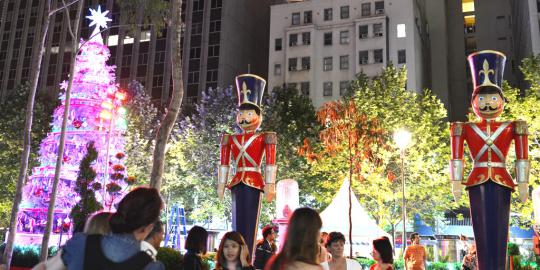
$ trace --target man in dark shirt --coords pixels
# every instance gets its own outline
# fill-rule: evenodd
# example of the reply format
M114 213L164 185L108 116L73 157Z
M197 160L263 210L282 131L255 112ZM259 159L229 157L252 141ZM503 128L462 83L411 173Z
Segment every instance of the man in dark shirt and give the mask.
M263 239L258 242L256 246L255 257L254 265L256 269L264 269L265 265L276 251L276 247L274 243L275 237L276 235L272 226L267 226L262 229Z

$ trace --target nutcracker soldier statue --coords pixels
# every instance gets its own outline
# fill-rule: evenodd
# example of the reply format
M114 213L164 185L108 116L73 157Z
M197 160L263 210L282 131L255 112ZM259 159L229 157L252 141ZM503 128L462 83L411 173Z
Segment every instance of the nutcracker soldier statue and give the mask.
M236 77L236 84L238 96L238 109L236 121L243 132L239 134L224 134L221 141L221 155L218 173L218 185L217 190L219 199L223 199L225 184L231 190L232 198L232 226L233 230L240 232L244 238L252 255L255 242L261 203L261 192L265 193L267 201L271 202L275 194L275 182L277 170L276 163L276 151L277 137L274 132L268 132L258 133L257 130L261 124L262 120L261 104L266 81L260 77L252 74L244 74ZM236 172L228 185L229 166L231 159ZM264 180L261 172L263 156L265 156Z
M505 100L501 87L506 55L496 51L481 51L468 56L474 87L471 104L474 112L482 120L478 122L456 122L451 124L451 149L450 174L452 182L452 192L457 201L461 195L461 184L465 185L469 194L471 215L477 250L478 264L478 270L505 270L507 242L509 231L509 214L511 193L516 185L506 168L506 158L512 141L514 141L516 154L515 175L520 199L525 202L528 196L528 187L529 165L528 157L527 124L523 121L512 121L502 122L495 120L503 112ZM463 179L463 150L466 141L473 161L473 167L467 179Z

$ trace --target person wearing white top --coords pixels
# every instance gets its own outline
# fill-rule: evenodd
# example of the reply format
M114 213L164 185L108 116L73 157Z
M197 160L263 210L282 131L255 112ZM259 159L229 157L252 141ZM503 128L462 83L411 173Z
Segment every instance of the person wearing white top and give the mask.
M141 251L145 252L149 255L155 260L158 252L157 248L158 250L164 237L164 232L163 223L159 220L154 223L154 226L152 230L145 239L144 241L141 241Z
M321 264L324 270L362 270L361 265L357 261L343 257L344 250L345 238L343 234L339 232L331 232L328 236L328 238L325 244L328 251L333 256L330 260Z

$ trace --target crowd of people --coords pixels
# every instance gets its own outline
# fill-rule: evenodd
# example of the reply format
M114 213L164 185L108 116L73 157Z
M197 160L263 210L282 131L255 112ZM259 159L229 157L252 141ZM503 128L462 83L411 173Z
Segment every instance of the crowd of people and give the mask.
M37 265L33 269L71 269L75 270L98 269L142 269L146 270L165 269L164 264L155 259L164 236L164 227L159 218L164 203L156 189L140 187L127 194L118 205L116 213L102 212L92 215L84 226L84 231L73 236L54 257ZM300 208L295 210L290 218L284 241L278 253L276 243L276 231L270 225L262 229L262 238L256 245L252 259L248 246L240 233L233 231L225 233L221 240L215 259L215 270L356 270L362 268L358 261L344 257L345 236L341 232L321 233L322 221L318 213L311 208ZM202 255L206 253L208 233L203 227L195 226L189 231L185 245L186 251L183 261L183 269L188 270L206 270ZM369 270L393 270L394 257L391 242L386 236L373 240L371 254L375 262ZM411 236L411 243L404 252L405 270L426 270L426 251L419 243L420 237L414 232ZM463 257L464 269L476 269L475 251L473 247Z

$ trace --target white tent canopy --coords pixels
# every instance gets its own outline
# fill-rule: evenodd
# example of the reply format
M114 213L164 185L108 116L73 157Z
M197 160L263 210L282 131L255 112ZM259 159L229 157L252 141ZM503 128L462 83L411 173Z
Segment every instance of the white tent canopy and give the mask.
M380 228L372 218L367 213L353 193L352 200L352 227L353 249L353 255L357 256L370 257L370 253L372 249L372 240L384 236L390 237L390 235ZM332 201L325 210L319 214L323 222L323 226L321 230L328 233L336 231L343 233L348 243L349 233L349 221L348 214L349 204L348 197L349 199L348 191L349 181L346 179ZM349 246L347 242L344 255L348 255Z

